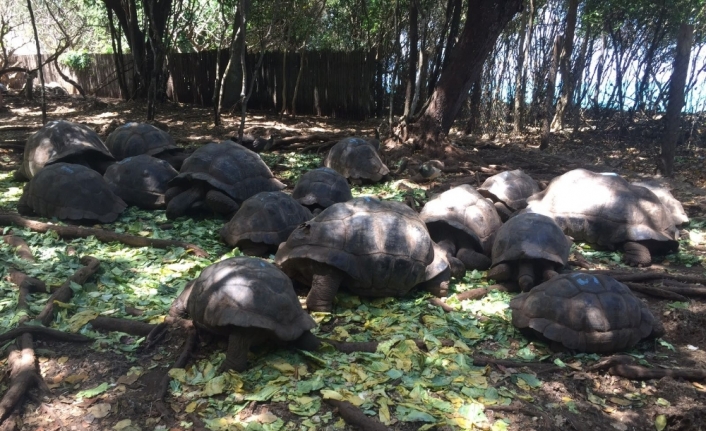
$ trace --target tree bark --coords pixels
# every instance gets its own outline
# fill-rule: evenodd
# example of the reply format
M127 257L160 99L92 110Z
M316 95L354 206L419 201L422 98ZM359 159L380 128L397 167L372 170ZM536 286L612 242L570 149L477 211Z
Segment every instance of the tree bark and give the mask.
M634 107L634 111L642 111L645 107L645 94L648 87L650 74L652 70L654 59L657 49L665 35L664 18L666 14L666 9L663 4L655 25L654 33L649 46L645 55L644 66L645 67L642 78L637 88Z
M130 96L125 79L124 70L125 72L122 55L122 45L121 41L122 35L118 33L117 29L114 24L112 9L106 7L109 23L109 27L111 38L111 43L113 50L113 57L116 69L116 75L118 83L124 101L125 100L129 100Z
M602 33L601 40L602 43L601 48L601 52L598 59L596 67L596 82L595 89L593 95L593 107L596 113L600 109L599 98L605 62L607 49L607 38L605 33Z
M685 97L684 91L688 70L693 30L693 25L685 24L681 24L678 35L675 57L669 90L669 96L665 118L665 128L661 148L659 167L663 175L670 177L674 175L674 157L676 145L680 128L680 114L684 105Z
M559 63L559 68L562 82L561 93L557 106L553 122L553 129L563 129L565 118L567 114L571 109L572 96L575 85L575 80L572 72L571 59L573 53L574 39L577 18L578 0L569 0L569 2L566 19L565 30L563 37L563 45Z
M46 91L44 79L42 63L41 58L41 54L40 43L38 38L38 34L36 26L36 22L31 2L31 0L27 0L27 5L30 16L35 40L37 56L37 67L39 72L40 80L42 91L42 101L41 105L42 117L42 124L45 125L47 121L46 108Z
M480 124L480 116L481 94L482 93L481 86L482 82L480 73L473 84L471 92L470 103L470 112L469 119L466 126L465 131L466 134L471 134L477 132Z
M542 122L542 127L540 149L541 150L547 149L549 142L549 137L551 129L550 125L554 110L554 101L557 69L562 42L562 37L560 35L556 37L553 47L553 53L550 67L548 72L544 114Z
M246 38L246 27L250 5L250 0L240 0L239 5L241 11L239 23L241 37L243 42L240 46L241 83L240 101L241 105L241 118L238 133L238 142L242 142L243 133L244 131L247 108L247 70L246 55L247 51Z
M409 45L407 67L407 77L405 97L404 118L410 119L415 86L416 78L418 55L418 43L419 39L418 30L418 5L416 0L411 0L409 6L409 24L408 41Z
M511 0L500 2L489 0L469 0L466 23L458 42L450 54L449 63L442 71L438 84L430 98L430 102L417 122L418 130L414 133L416 138L422 140L427 147L438 148L445 141L439 137L448 133L462 106L474 81L481 74L484 62L501 32L522 6L522 0Z
M530 9L523 11L519 33L517 61L515 80L515 93L514 104L513 127L513 131L517 134L521 133L524 128L523 120L524 102L525 95L523 83L525 74L524 69L525 53L525 41L528 31L528 20L533 8L532 0L530 0ZM528 37L527 46L532 42Z

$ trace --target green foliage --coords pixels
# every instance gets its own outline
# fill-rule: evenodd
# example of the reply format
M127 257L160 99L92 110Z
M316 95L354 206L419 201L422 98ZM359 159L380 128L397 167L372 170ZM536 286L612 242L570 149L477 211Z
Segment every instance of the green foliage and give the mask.
M92 64L92 56L84 50L82 51L70 51L60 56L59 61L62 64L67 66L73 70L78 71L88 69Z

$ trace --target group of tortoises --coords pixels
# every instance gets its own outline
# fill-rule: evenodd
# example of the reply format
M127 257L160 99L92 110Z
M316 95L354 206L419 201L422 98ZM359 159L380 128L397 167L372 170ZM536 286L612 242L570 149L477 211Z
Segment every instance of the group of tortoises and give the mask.
M71 220L113 222L128 204L148 208L165 208L169 218L202 212L220 214L229 220L219 232L223 241L250 256L274 256L274 265L256 257L241 257L224 260L206 268L175 302L200 328L230 336L225 368L245 369L247 347L270 337L313 350L319 343L309 331L316 325L299 304L291 280L310 287L306 302L308 311L331 311L339 287L364 297L403 296L416 287L445 297L451 276L461 277L467 269L488 270L488 278L517 285L523 292L511 302L514 324L574 350L601 352L629 348L654 331L655 321L647 308L620 283L608 277L574 273L558 275L567 265L572 238L606 248L622 248L626 264L649 266L652 254L672 252L678 247L678 223L688 221L680 205L667 190L651 184L630 184L617 174L601 174L579 169L554 178L545 189L521 170L504 172L487 179L477 190L468 185L457 186L431 199L419 213L404 204L367 197L352 198L349 183L381 181L391 173L379 157L379 141L353 137L340 140L329 152L322 167L303 174L290 196L256 152L232 141L204 145L186 157L167 133L147 124L130 123L116 129L104 143L89 127L63 121L49 123L29 138L18 177L29 179L18 207L19 212Z

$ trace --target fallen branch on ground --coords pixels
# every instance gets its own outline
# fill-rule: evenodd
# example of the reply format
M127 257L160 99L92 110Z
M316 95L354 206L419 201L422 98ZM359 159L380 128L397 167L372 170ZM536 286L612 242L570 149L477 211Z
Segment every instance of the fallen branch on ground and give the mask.
M54 329L41 326L31 325L24 325L12 329L0 335L0 343L17 338L26 334L32 335L38 338L43 338L54 341L71 342L91 342L95 339L79 334L69 333Z
M698 369L677 369L649 368L637 365L633 365L635 359L626 355L613 355L588 368L589 371L598 371L607 369L610 374L632 380L643 380L660 379L664 377L681 378L689 380L702 380L706 379L706 370Z
M344 421L355 429L367 431L386 431L390 429L375 418L368 416L359 408L347 401L343 401L331 399L324 399L325 402L338 410L338 414L344 419Z
M91 236L95 236L100 242L120 242L129 246L138 247L151 247L158 248L181 247L185 249L193 251L196 256L201 257L208 257L208 253L196 245L180 241L148 238L119 233L112 231L102 229L55 225L24 218L16 214L0 214L0 226L8 226L13 225L28 228L36 232L45 233L48 231L54 231L61 237L66 239L83 238Z
M492 410L498 412L515 412L524 414L531 417L542 418L545 423L542 429L548 430L552 430L556 429L548 414L528 405L518 402L514 402L509 405L489 405L485 407L488 410Z
M702 277L689 275L673 274L662 272L639 272L629 273L624 271L604 270L595 270L587 272L607 275L621 282L642 282L666 279L687 283L706 285L706 277Z
M551 363L539 362L527 362L508 360L491 358L487 357L473 356L472 358L474 366L479 366L494 365L508 368L520 368L525 367L530 368L538 372L551 372L563 370L563 369Z
M375 341L369 342L347 342L337 341L323 338L320 340L329 344L330 344L340 352L348 354L356 352L363 352L372 353L376 352L380 342ZM416 339L412 340L420 350L427 350L426 344L421 340ZM453 340L447 339L440 339L442 346L447 347L453 346L454 344Z
M512 290L506 286L500 284L496 284L490 286L472 289L462 292L456 295L456 298L460 301L471 299L471 300L475 300L480 299L484 297L492 291L496 290L503 292L508 292Z
M135 320L116 318L103 316L99 316L89 322L94 330L123 332L131 335L147 337L157 325L147 323Z
M324 134L320 134L302 135L286 137L279 139L275 139L270 149L271 150L284 146L290 145L296 143L301 143L319 141L328 141L339 140L351 135L348 133L340 133L336 134L332 133L326 133Z
M11 234L3 236L3 241L7 244L11 246L16 248L15 252L21 259L29 261L34 263L35 259L27 243L20 237Z
M73 291L70 284L75 283L81 285L85 283L97 270L101 262L92 256L84 256L80 261L84 266L80 268L55 292L51 295L43 311L37 316L37 320L41 321L44 326L48 326L54 318L54 307L55 301L66 303L73 297Z
M688 302L688 298L672 291L658 288L637 283L629 282L623 282L627 287L634 291L638 292L654 297L668 299L683 302Z
M32 336L29 334L23 334L18 341L18 348L10 353L8 360L8 364L10 371L10 385L0 402L0 424L11 414L30 388L39 387L42 391L49 392L49 389L37 371L36 359L33 347Z
M46 293L47 289L46 284L42 281L36 278L30 277L23 273L14 269L10 269L10 280L18 287L19 291L18 303L17 308L21 310L28 310L27 295L34 293Z

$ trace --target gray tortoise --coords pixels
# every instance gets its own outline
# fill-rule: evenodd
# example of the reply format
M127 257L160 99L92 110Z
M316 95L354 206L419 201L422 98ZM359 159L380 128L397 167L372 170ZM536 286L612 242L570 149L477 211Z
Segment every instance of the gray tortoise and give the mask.
M524 208L527 204L526 200L535 193L539 192L540 188L538 183L528 175L518 168L517 170L507 171L492 176L486 179L482 185L477 189L479 193L493 201L497 211L503 221L506 221L510 216L514 212Z
M333 169L325 167L321 167L307 172L302 175L296 185L292 193L292 197L305 206L317 214L322 210L338 202L344 202L352 199L351 189L345 177Z
M366 182L374 183L379 181L389 173L389 169L380 158L374 145L364 138L354 137L349 137L341 140L332 147L324 160L324 166L334 169L355 184Z
M434 252L432 241L424 224L413 210L400 203L383 201L367 196L332 205L310 221L296 228L285 242L280 247L274 260L289 276L311 288L306 300L309 311L330 311L339 286L343 286L355 294L374 297L393 296L403 296L418 284L427 280L426 268L433 262Z
M167 193L167 218L177 218L191 209L197 209L205 203L213 212L227 216L232 216L244 200L260 192L267 191L279 191L286 186L274 178L270 170L258 155L242 146L231 141L225 141L221 143L209 143L199 148L185 160L179 175L170 182L170 188Z
M133 122L130 122L119 127L109 134L105 143L107 147L117 160L122 160L126 158L144 154L165 160L177 170L179 170L184 160L187 156L182 148L178 147L175 141L170 134L150 124Z
M605 353L621 351L632 348L637 342L647 337L661 335L662 327L649 310L625 285L606 275L582 273L562 274L534 288L529 292L520 294L511 300L512 322L517 328L530 332L552 342L558 343L569 349L591 353Z
M85 165L102 174L115 160L113 156L95 131L84 125L62 120L49 122L38 131L29 137L25 146L22 164L15 175L18 180L29 180L45 166L60 162Z
M145 209L162 209L166 206L165 195L168 188L168 183L179 174L167 161L143 154L126 158L110 166L106 171L104 178L113 191L128 204Z
M662 203L671 215L673 223L677 226L689 223L689 219L680 201L674 197L667 186L656 179L648 179L630 183L633 184L631 185L645 187L654 193Z
M43 217L82 222L94 222L109 223L115 221L119 215L127 206L124 201L117 196L98 172L82 165L63 163L56 163L44 167L26 184L18 204L18 213L28 215L35 213Z
M199 329L229 337L227 355L220 371L230 370L243 371L247 368L247 355L251 346L270 341L290 343L303 350L316 350L321 342L309 331L316 327L316 323L302 308L289 278L275 266L263 259L247 257L235 257L218 262L205 268L195 280L188 284L172 306L177 315L188 315Z
M567 265L570 248L570 242L552 219L543 215L528 213L522 213L511 218L498 230L492 249L492 266L488 272L487 276L498 281L517 281L520 287L524 292L536 285L536 280L547 280L557 275L557 271Z
M261 192L245 200L239 209L228 223L224 225L220 232L221 238L230 246L237 247L245 254L255 256L263 256L276 251L279 245L284 242L296 227L312 218L312 213L289 195L280 191L276 192Z
M461 185L444 192L427 202L420 213L420 217L426 224L432 238L436 242L446 251L448 259L458 258L469 270L475 269L484 270L491 266L490 255L495 234L502 224L494 206L469 185Z
M650 266L652 253L662 254L678 250L678 231L670 213L655 194L646 188L629 184L626 180L614 173L596 173L582 169L575 169L553 179L545 190L530 197L528 201L527 211L551 217L566 234L579 241L584 241L609 249L622 248L624 253L623 258L627 264L634 266Z

